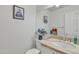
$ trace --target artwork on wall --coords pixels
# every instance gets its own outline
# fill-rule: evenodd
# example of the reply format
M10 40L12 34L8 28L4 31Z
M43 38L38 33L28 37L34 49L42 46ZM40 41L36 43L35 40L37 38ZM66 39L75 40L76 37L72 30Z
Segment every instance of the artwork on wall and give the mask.
M14 5L13 6L13 18L16 19L24 20L24 8Z
M43 22L47 24L48 22L48 16L43 16Z

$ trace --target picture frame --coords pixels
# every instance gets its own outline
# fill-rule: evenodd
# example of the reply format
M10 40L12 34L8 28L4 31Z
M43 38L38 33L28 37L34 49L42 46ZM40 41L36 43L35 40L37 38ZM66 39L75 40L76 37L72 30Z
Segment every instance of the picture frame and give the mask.
M48 16L43 16L43 21L46 25L48 22Z
M24 19L24 8L14 5L13 6L13 19L25 20Z

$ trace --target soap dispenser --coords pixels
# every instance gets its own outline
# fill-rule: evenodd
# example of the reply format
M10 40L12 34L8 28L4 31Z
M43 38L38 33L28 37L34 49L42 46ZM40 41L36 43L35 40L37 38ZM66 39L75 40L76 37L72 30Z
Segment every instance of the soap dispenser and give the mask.
M77 44L77 36L75 36L74 39L74 44Z

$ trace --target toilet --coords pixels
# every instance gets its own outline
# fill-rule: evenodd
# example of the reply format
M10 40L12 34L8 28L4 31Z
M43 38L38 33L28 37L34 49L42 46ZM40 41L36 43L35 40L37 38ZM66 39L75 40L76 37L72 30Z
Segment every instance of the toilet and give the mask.
M40 54L40 50L36 49L37 48L33 48L29 50L25 53L28 54Z
M37 49L38 44L36 43L38 43L38 39L35 39L35 47L37 48L33 48L29 50L26 52L24 53L27 54L41 54L41 49L40 51L38 47Z

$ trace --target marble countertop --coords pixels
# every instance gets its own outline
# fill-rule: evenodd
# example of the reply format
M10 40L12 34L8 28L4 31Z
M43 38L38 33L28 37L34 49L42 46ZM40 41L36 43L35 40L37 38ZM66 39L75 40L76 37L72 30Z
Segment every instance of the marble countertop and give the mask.
M47 40L42 40L40 41L42 45L51 49L53 49L64 54L79 54L79 45L74 45L77 47L75 48L61 48L50 43L49 40L50 39L45 39ZM52 41L51 38L50 41ZM70 43L69 41L68 43Z

